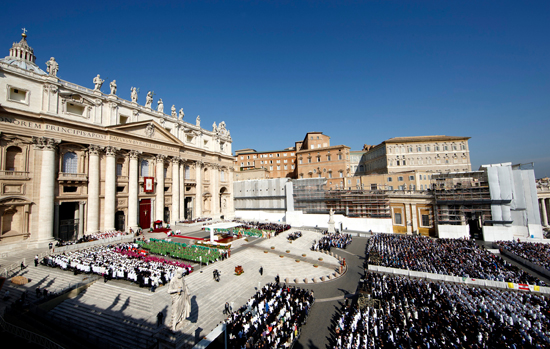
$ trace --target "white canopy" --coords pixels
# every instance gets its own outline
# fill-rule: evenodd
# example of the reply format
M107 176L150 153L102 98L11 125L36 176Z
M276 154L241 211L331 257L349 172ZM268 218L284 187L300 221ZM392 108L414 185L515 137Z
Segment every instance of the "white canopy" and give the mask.
M210 230L210 242L215 242L214 235L214 230L217 229L228 229L236 227L242 225L242 223L224 222L220 223L216 223L211 225L205 226L204 227L205 230Z

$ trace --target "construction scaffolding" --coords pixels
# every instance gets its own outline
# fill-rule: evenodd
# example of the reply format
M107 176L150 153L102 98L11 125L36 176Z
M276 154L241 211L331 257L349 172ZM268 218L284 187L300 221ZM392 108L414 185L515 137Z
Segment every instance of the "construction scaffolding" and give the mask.
M358 190L334 190L326 192L328 210L333 209L335 213L343 214L349 217L374 218L391 218L390 205L390 201L388 195L382 191Z
M491 199L488 180L487 173L483 171L476 171L474 172L467 172L436 174L432 175L432 186L434 190L435 206L436 210L435 219L437 224L460 225L470 225L470 230L474 232L479 232L482 226L491 221L492 217L491 212Z
M355 190L326 190L327 179L323 178L314 178L312 179L302 179L293 181L294 206L295 210L308 214L328 214L332 208L335 214L340 214L350 217L373 218L391 218L389 197L385 192L381 191Z

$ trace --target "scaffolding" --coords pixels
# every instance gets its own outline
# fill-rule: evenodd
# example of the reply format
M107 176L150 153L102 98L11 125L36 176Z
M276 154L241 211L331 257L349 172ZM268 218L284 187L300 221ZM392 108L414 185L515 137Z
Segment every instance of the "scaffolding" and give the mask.
M382 191L358 190L333 190L327 192L327 205L329 209L333 209L335 213L343 214L349 217L372 218L391 218L390 207L390 201L388 195Z
M436 212L435 219L437 224L462 225L476 225L473 227L479 229L487 222L491 221L491 200L487 175L485 171L476 171L474 172L462 172L456 173L436 174L432 176Z
M313 179L302 179L293 181L294 209L309 214L328 214L332 208L335 214L340 214L350 217L373 218L390 218L390 202L387 194L383 191L355 190L326 190L327 179L323 178L315 178Z

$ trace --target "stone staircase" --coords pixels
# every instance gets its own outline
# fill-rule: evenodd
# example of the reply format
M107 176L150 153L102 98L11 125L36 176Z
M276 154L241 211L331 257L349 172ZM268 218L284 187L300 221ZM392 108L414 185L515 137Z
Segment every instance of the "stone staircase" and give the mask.
M156 316L159 311L163 312L165 316L164 323L168 322L170 298L166 291L168 287L160 287L153 293L146 289L142 289L127 282L110 282L106 284L99 280L75 298L66 300L48 313L50 318L61 325L70 325L70 329L78 335L88 339L102 347L115 348L148 348L156 343L156 335L164 327L157 327L157 320Z

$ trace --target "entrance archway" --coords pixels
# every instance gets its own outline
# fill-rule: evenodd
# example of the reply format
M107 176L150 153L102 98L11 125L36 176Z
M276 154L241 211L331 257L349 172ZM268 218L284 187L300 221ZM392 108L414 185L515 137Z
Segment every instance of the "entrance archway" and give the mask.
M123 211L117 211L115 214L115 229L119 231L125 231L125 215Z
M227 188L226 187L222 187L220 190L219 195L219 201L220 213L222 213L226 211L227 209L227 200L223 198L223 195L227 192Z
M75 240L78 233L79 219L78 221L77 214L78 202L62 202L59 206L59 226L58 233L56 237L64 241L70 241Z
M151 220L151 199L142 199L141 201L140 199L139 214L139 226L143 229L148 229L150 228Z

